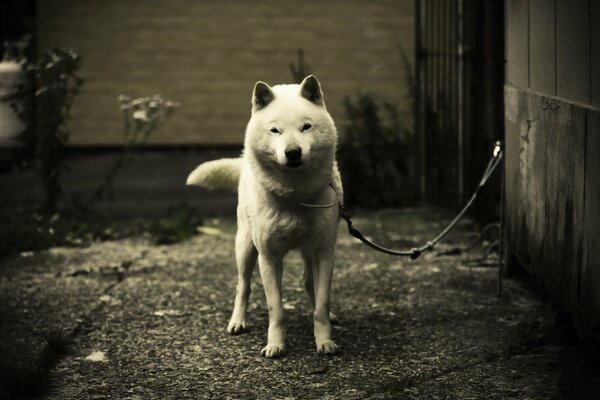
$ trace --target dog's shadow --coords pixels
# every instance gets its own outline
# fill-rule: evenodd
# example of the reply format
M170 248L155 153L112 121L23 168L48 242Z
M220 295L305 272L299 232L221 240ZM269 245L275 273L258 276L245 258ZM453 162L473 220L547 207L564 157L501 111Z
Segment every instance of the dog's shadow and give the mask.
M379 312L368 312L358 313L354 310L346 310L337 307L335 311L339 319L338 323L332 325L333 329L333 338L341 350L336 356L350 359L371 358L376 355L380 360L387 359L397 359L400 353L404 353L403 345L405 333L405 325L398 316L392 316ZM307 308L301 308L286 311L287 343L287 355L313 355L315 350L312 315ZM268 312L264 310L255 310L249 318L248 330L242 335L244 344L237 344L243 346L254 346L262 344L266 337L268 325Z

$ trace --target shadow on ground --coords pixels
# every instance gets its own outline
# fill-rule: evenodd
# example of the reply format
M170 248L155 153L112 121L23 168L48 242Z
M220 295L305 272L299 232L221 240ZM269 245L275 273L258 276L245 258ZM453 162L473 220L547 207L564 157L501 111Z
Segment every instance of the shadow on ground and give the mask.
M431 252L415 262L374 253L348 236L341 225L333 292L334 308L342 323L333 330L342 353L333 357L317 357L313 341L311 321L301 283L302 267L297 254L288 255L284 275L284 293L288 322L288 354L282 359L268 360L259 356L265 341L268 316L257 270L254 277L249 319L250 332L240 336L227 336L225 329L233 299L236 275L233 252L234 220L224 218L205 221L214 229L180 244L158 246L141 237L96 243L86 248L54 248L47 251L2 259L0 302L2 319L0 352L5 355L0 395L9 398L17 392L50 399L329 399L533 398L537 399L598 398L600 368L581 353L571 331L568 318L530 283L522 280L505 279L503 297L496 297L497 275L493 258L486 263L473 262L482 252L443 257ZM431 237L448 220L443 213L425 209L360 213L354 224L385 244L409 247ZM54 355L49 367L39 372L48 379L38 391L25 392L11 384L19 375L10 366L25 358L39 364L41 354L49 349L48 337L62 337L66 348ZM464 222L438 250L466 244L472 237L469 224Z

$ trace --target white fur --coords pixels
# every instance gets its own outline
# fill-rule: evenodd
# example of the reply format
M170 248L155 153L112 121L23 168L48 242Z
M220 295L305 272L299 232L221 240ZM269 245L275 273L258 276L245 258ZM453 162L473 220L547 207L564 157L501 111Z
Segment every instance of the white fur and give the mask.
M195 170L191 172L186 181L186 185L196 185L211 189L224 189L235 190L239 182L241 166L241 158L234 159L230 158L225 158L204 163L198 166Z
M338 207L326 208L308 208L298 203L327 204L343 199L342 186L335 158L337 135L333 121L326 109L318 81L312 76L306 78L301 85L279 85L271 88L260 82L254 87L252 116L247 126L243 154L239 163L240 170L238 192L236 255L238 270L238 282L233 312L227 330L232 334L242 333L246 327L246 312L250 290L250 279L257 259L269 309L269 323L267 344L260 353L267 357L279 357L285 350L284 311L282 301L282 259L291 249L299 249L305 262L305 286L313 313L315 341L318 353L333 354L338 350L332 339L330 312L330 294L338 220ZM222 180L210 178L216 176L233 176L228 169L237 164L232 161L219 161L203 164L190 175L188 182L209 186ZM290 168L286 163L286 149L301 148L303 165L299 168ZM312 125L308 130L302 131L306 123ZM280 133L270 132L275 127Z

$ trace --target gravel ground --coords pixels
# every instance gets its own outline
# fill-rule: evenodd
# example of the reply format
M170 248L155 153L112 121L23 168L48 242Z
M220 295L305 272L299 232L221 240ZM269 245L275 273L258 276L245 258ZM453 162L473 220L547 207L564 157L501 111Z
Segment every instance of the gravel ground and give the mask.
M284 292L288 331L288 354L274 361L259 356L265 341L268 317L257 267L254 277L249 314L249 333L230 337L225 331L235 292L235 275L233 240L235 220L225 219L206 221L213 229L186 242L168 246L155 246L142 237L95 244L86 248L60 248L0 260L0 301L4 386L0 386L0 398L13 398L16 389L10 385L12 366L35 363L49 336L58 332L69 337L68 351L53 362L47 385L36 397L51 399L443 399L539 399L600 398L600 368L580 350L569 327L568 318L527 279L505 279L503 297L496 297L497 273L493 258L485 264L472 262L481 252L443 257L432 252L415 261L378 254L357 243L341 227L333 289L333 309L342 323L334 328L334 337L342 352L334 357L317 356L312 336L312 324L302 286L302 267L299 255L290 253L284 267ZM360 213L354 224L385 244L410 248L439 230L445 221L442 213L427 209ZM437 251L467 243L472 237L472 224L463 223Z

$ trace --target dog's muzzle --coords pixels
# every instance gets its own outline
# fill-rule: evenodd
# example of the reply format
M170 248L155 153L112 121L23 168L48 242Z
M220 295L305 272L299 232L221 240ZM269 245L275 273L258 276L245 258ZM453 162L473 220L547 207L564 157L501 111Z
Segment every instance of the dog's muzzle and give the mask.
M301 148L297 147L298 148L293 148L285 150L286 162L286 166L292 168L298 168L303 165L302 156L302 152Z

